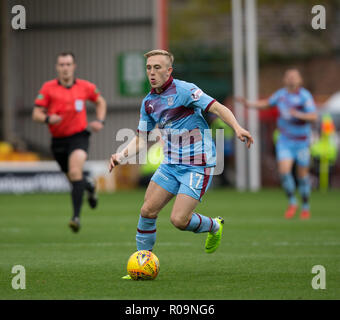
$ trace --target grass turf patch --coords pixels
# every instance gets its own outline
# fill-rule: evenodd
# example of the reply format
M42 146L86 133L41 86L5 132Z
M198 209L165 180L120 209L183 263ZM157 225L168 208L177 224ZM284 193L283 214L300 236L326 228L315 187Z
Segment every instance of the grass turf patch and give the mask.
M220 248L213 254L205 254L204 249L206 235L180 231L174 228L170 222L170 213L172 202L160 213L157 223L157 241L154 250L160 261L160 273L155 281L127 281L120 278L126 274L126 264L129 257L136 250L135 237L139 212L144 196L144 190L138 190L108 194L100 194L98 208L92 211L84 200L81 220L82 226L79 234L73 234L67 226L71 213L71 202L69 194L0 195L1 224L0 229L0 299L155 299L201 299L205 300L256 299L340 299L340 224L338 192L332 191L325 193L313 192L311 199L312 217L307 221L302 221L297 217L285 221L283 214L287 204L281 189L242 193L227 189L211 189L196 210L205 215L214 217L220 215L225 218L225 228ZM23 265L26 270L26 290L13 290L11 283L14 276L11 272L13 265ZM326 269L326 290L314 290L311 285L314 275L311 271L314 265L323 265Z

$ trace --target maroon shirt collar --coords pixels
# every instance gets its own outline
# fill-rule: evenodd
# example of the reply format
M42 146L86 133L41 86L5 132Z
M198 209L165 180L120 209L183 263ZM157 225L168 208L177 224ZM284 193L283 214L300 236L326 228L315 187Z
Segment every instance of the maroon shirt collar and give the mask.
M161 88L163 90L159 93L157 93L155 89L156 88L152 88L151 90L151 94L160 94L166 90L172 83L173 82L173 78L171 75L168 80L163 84Z
M298 87L298 88L292 91L289 91L288 88L286 88L287 92L293 94L299 94L301 89L301 87Z

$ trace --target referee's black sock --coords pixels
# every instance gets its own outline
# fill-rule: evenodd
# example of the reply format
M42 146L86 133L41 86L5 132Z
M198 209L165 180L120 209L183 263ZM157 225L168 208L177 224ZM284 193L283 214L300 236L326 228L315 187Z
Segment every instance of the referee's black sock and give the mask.
M79 217L82 204L83 196L85 188L85 183L84 179L76 181L71 181L72 187L71 195L72 199L73 209L73 218L78 217Z

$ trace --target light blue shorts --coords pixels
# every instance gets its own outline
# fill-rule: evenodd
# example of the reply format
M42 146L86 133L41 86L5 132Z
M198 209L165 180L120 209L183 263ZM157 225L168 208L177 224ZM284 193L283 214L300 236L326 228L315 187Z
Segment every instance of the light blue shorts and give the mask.
M214 167L210 167L206 168L197 166L193 167L176 165L168 164L161 164L157 170L154 174L151 179L153 181L166 190L171 193L175 195L180 194L185 194L197 200L201 201L202 197L208 189L211 183L213 175Z
M277 143L276 148L276 156L278 161L289 159L296 161L296 163L300 166L304 167L308 167L310 163L310 153L309 146L304 144L302 145L297 144L299 143L293 144L289 143L285 143L279 140Z

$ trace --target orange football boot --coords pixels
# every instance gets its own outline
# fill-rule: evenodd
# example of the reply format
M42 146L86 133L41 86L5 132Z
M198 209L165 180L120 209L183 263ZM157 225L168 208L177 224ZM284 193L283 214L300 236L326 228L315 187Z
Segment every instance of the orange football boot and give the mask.
M310 217L310 211L307 209L303 209L300 215L300 219L305 220L309 219Z
M290 204L286 211L284 216L285 216L286 219L290 219L293 218L297 210L298 206L296 205Z

